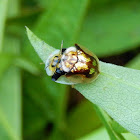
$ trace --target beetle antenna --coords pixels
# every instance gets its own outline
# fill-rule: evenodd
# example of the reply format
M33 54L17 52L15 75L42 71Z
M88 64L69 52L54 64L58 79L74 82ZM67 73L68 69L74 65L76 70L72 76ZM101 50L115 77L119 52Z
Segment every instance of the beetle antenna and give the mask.
M44 70L46 70L46 67L47 69L49 65L48 65L46 66L45 66Z

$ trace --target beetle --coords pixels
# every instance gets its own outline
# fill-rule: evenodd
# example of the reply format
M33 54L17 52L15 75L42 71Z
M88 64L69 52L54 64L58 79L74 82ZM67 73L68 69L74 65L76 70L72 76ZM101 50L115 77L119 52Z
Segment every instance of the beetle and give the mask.
M62 48L63 46L63 42L61 45L61 50L55 50L48 58L45 63L46 73L50 76L52 76L52 80L56 82L61 76L65 76L70 81L76 84L81 83L86 83L96 79L100 72L99 69L99 61L96 55L86 51L80 45L76 44L73 46L66 48Z

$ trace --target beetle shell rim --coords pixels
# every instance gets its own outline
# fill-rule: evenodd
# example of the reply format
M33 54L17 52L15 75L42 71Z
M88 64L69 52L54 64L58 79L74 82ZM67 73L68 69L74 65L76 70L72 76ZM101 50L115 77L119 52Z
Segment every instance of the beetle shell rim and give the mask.
M46 72L48 76L52 76L54 73L54 71L50 70L49 66L51 61L51 58L52 60L55 56L59 56L60 52L60 50L56 49L58 50L56 50L50 54L50 55L46 61L45 66Z

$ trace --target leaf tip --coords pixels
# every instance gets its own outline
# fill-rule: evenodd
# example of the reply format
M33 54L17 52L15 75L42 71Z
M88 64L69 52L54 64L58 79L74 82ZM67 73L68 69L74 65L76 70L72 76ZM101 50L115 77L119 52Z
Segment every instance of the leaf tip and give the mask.
M29 32L31 32L29 28L26 26L25 26L27 34L28 35L29 35ZM30 36L28 36L28 37L29 37Z
M29 29L26 25L25 27L27 32L28 32Z
M33 43L33 39L36 40L34 39L38 39L37 38L30 29L26 26L25 26L28 38L33 47L34 47Z

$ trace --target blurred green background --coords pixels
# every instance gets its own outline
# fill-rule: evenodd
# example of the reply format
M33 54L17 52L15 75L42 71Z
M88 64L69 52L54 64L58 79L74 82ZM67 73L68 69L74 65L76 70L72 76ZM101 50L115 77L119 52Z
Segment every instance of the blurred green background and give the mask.
M78 43L96 54L102 61L124 66L125 65L132 68L140 69L140 0L60 0L0 0L0 140L19 140L23 139L28 140L72 140L76 139L87 140L110 140L109 136L103 122L100 118L95 106L84 98L83 96L74 89L69 86L59 84L52 81L50 77L47 76L44 69L44 65L41 65L41 60L33 49L26 35L25 26L27 26L39 37L50 45L56 48L60 48L61 41L64 40L64 47L68 47L76 43ZM134 136L130 134L124 134L125 139L136 140Z

